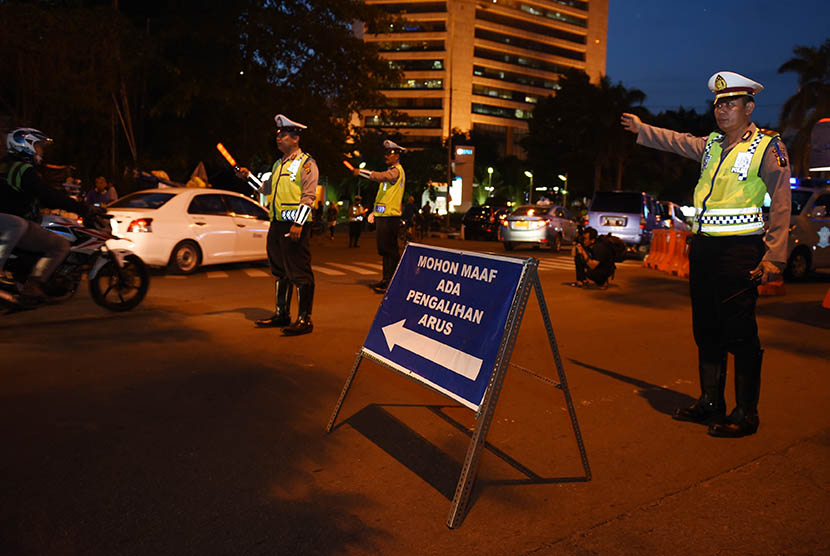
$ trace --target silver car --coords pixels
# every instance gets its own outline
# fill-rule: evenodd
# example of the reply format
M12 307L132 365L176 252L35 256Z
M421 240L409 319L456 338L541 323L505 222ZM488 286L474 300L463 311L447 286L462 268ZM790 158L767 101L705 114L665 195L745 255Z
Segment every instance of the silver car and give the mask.
M564 207L557 205L525 205L517 208L500 223L499 230L499 240L503 242L504 248L509 251L519 244L531 244L536 247L543 246L548 246L555 252L559 250L564 243L572 243L577 239L578 231L578 223L570 213Z

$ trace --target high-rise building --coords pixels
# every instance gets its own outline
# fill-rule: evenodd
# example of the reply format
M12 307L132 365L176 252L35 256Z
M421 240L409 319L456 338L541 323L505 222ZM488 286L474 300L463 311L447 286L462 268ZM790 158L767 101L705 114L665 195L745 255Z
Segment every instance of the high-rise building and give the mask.
M556 92L558 77L565 68L583 69L595 83L605 73L608 0L365 0L401 18L385 29L367 29L362 34L363 39L377 44L382 56L403 70L404 78L397 88L384 90L387 106L410 116L404 121L387 121L372 110L360 114L361 124L367 127L394 129L413 144L439 141L452 129L480 132L497 136L505 154L524 155L517 142L528 130L527 120L539 99Z

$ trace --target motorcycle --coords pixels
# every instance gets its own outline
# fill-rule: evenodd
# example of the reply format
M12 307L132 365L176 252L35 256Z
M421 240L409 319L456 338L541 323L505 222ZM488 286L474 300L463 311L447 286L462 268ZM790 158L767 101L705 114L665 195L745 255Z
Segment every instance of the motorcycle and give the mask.
M85 272L88 278L90 294L95 303L109 310L118 312L131 310L142 302L149 288L150 276L148 268L138 256L126 249L109 249L105 243L111 239L122 239L112 234L108 216L99 216L84 222L58 215L43 215L41 225L44 229L57 234L69 240L71 245L69 254L43 286L43 290L49 297L49 303L65 301L74 296ZM19 291L41 254L15 249L5 268L12 273ZM23 309L16 296L4 291L0 295L0 299L10 312Z

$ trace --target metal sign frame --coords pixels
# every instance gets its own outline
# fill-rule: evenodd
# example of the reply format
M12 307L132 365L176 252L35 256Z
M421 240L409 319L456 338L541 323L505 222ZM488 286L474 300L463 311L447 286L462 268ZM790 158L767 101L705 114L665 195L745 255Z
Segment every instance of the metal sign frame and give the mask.
M531 290L535 292L554 359L559 380L559 387L563 392L580 454L586 481L591 479L591 471L566 378L538 273L538 261L533 258L524 259L522 272L508 316L498 353L483 400L476 413L476 423L457 485L446 524L451 529L459 526L463 520L472 490L482 451L490 428L524 314ZM427 383L415 378L367 352L361 347L326 428L327 433L331 432L362 360L366 358L447 397L447 393L432 387Z

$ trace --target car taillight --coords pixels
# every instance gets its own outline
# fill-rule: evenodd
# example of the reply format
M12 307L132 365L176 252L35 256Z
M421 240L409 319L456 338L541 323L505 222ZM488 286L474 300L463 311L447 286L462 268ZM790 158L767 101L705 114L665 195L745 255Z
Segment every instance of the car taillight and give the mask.
M152 232L152 225L151 227L152 219L150 218L142 218L131 221L127 228L127 232Z
M507 227L509 224L507 220L504 220L501 222L502 226Z
M492 223L495 221L495 218L492 214L489 218L489 222Z
M586 227L590 226L589 225L589 218L587 217L585 217L583 222L583 226Z
M640 223L640 228L643 229L645 228L646 224L646 220L645 218L641 216Z
M547 224L547 222L543 220L539 220L541 221L537 221L535 225L537 229L545 227Z

